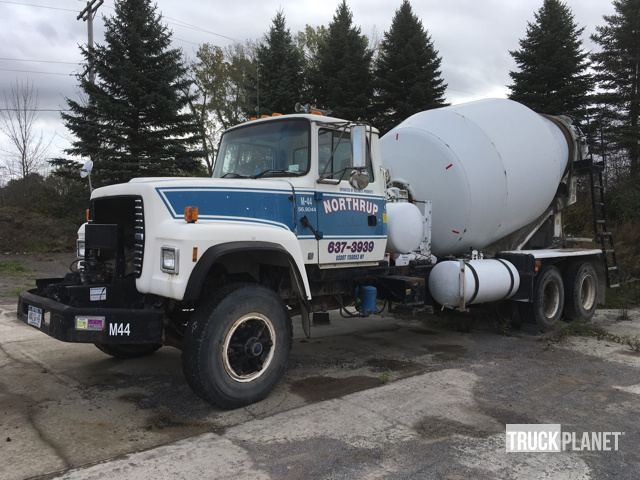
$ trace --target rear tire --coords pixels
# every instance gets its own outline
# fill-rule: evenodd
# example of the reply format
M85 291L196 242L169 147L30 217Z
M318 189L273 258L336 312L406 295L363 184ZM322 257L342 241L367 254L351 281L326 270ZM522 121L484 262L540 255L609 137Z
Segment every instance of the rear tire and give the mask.
M152 354L162 347L162 344L102 344L96 343L95 346L104 353L118 359L129 359L147 356Z
M541 331L547 331L556 326L562 316L564 304L564 288L562 276L558 268L550 265L543 268L537 278L532 307L532 314Z
M198 307L185 333L182 356L183 370L188 383L197 395L211 404L227 409L237 408L264 399L283 376L286 368L292 340L292 328L289 316L284 305L275 292L261 285L249 284L235 284L224 288L211 299Z
M598 290L599 286L597 273L595 268L591 262L574 262L569 267L565 273L564 277L565 293L565 300L564 313L566 318L570 320L575 320L590 321L595 313L598 299Z

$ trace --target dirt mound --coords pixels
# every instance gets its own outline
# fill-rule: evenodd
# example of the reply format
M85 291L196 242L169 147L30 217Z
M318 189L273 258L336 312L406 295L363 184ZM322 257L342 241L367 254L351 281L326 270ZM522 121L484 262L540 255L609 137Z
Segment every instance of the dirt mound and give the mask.
M79 225L68 219L51 217L19 207L0 207L0 252L13 252L17 253L30 252L66 252L75 250L75 242Z

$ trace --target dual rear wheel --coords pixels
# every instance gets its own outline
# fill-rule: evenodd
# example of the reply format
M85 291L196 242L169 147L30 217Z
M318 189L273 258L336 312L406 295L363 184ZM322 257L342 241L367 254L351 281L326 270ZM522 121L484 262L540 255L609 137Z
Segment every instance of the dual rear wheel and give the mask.
M597 305L599 284L596 270L591 262L576 261L572 263L565 269L563 274L557 266L547 264L538 275L534 290L533 302L522 306L526 316L531 316L542 331L550 330L558 323L563 316L568 320L576 320L589 321L593 317Z

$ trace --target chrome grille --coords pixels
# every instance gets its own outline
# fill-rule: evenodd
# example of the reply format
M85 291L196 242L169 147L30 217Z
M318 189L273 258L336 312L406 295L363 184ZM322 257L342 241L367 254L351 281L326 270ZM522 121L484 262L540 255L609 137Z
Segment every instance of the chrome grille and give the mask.
M144 251L144 240L145 234L144 215L144 211L142 198L135 198L134 209L134 254L133 265L136 278L141 277L143 263Z

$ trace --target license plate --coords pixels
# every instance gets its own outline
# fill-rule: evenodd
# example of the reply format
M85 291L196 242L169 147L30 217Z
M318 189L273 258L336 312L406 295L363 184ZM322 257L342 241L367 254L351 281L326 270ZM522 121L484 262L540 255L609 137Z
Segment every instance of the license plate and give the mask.
M27 323L39 329L41 326L43 314L43 310L40 308L32 306L28 306L28 310Z

